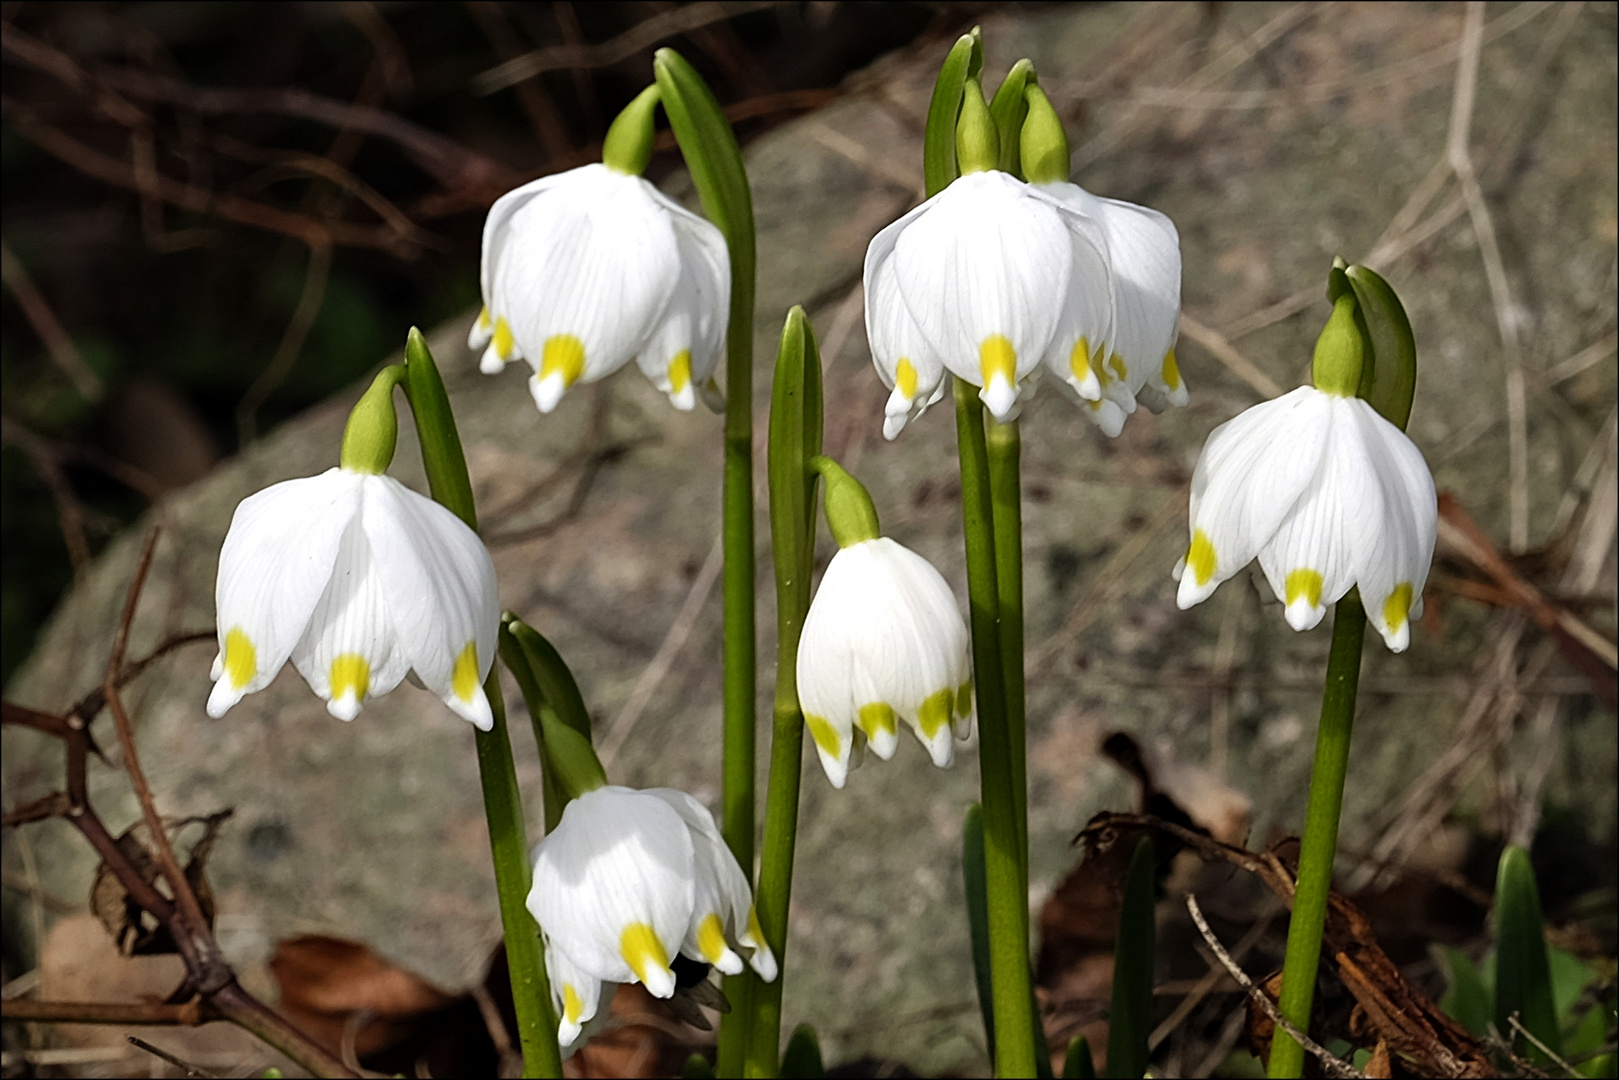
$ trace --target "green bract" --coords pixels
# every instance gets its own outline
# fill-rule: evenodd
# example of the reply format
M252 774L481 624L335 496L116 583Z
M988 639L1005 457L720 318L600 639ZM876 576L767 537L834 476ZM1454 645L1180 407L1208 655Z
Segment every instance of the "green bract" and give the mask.
M825 482L825 515L830 529L840 548L846 548L858 543L877 538L880 534L877 515L871 499L863 485L833 460L824 456L817 456L810 462Z
M1365 335L1357 316L1357 303L1351 291L1336 296L1333 311L1316 342L1312 370L1314 384L1318 390L1341 397L1352 397L1356 395L1368 349Z
M351 471L370 474L383 474L390 464L396 448L398 425L392 395L394 388L404 376L406 369L401 365L391 365L382 370L351 411L345 427L340 456L340 466Z
M603 163L616 171L637 176L643 174L650 159L654 140L654 113L662 92L656 83L642 91L618 116L610 127L603 145Z

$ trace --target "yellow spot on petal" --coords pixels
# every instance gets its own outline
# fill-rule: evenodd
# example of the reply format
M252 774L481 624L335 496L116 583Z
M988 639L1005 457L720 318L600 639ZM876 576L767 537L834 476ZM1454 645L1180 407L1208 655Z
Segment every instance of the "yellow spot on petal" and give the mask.
M1181 386L1181 378L1174 349L1170 348L1166 353L1163 359L1161 371L1161 376L1164 383L1172 392Z
M966 716L972 712L973 682L969 679L957 689L955 697L955 716Z
M728 949L721 922L717 914L710 913L701 920L698 931L698 945L705 959L709 964L718 964Z
M683 392L691 383L691 356L689 350L681 350L671 360L668 367L668 375L672 392L677 394Z
M456 697L465 702L472 702L479 685L479 665L475 641L469 641L457 657L453 667L451 683L452 691Z
M824 718L806 713L804 718L813 740L822 751L835 758L841 757L842 751L840 734L832 724Z
M564 387L571 386L582 375L585 364L585 347L577 337L567 334L556 334L547 339L544 345L538 377L542 380L553 374L560 374Z
M484 306L480 311L477 321L477 327L481 330L489 330L492 317L488 307Z
M1301 568L1289 572L1285 580L1285 604L1289 607L1302 598L1311 608L1320 607L1324 581L1322 574L1310 568Z
M991 334L984 339L980 347L980 358L982 385L988 388L994 375L999 375L1004 378L1008 385L1016 385L1016 351L1008 338L998 334Z
M1413 599L1413 584L1406 582L1398 583L1383 605L1383 620L1391 632L1398 632L1407 620Z
M669 970L669 957L662 943L651 926L643 922L632 922L626 926L621 935L620 949L623 959L641 981L646 984L648 973Z
M1197 529L1194 533L1186 558L1187 568L1194 574L1194 582L1200 587L1207 584L1215 574L1218 565L1216 552L1212 541L1203 530Z
M1087 337L1081 336L1076 342L1071 352L1070 361L1070 370L1073 377L1077 380L1084 380L1090 368L1090 347Z
M918 377L915 369L910 360L902 357L898 362L896 367L895 386L906 399L914 399L917 391Z
M338 656L332 661L329 672L330 695L333 700L339 700L350 694L357 700L363 700L368 693L370 673L368 660L356 653L346 653Z
M918 724L925 738L932 739L950 723L952 706L956 697L956 692L948 688L936 692L924 700L918 711Z
M865 705L859 709L857 724L869 739L875 739L879 733L894 734L897 729L897 718L893 709L887 704L879 702Z
M515 345L513 334L508 322L503 316L495 320L492 341L497 355L503 360L508 360L513 356Z
M562 991L564 1020L570 1024L579 1024L583 1011L583 1003L576 989L572 984L564 983Z
M256 647L240 627L234 627L226 634L225 653L223 667L231 682L232 689L240 689L248 684L256 677L257 671Z
M1128 379L1129 370L1128 365L1118 353L1114 352L1109 357L1107 363L1121 381Z
M1108 370L1102 350L1098 347L1090 355L1089 363L1101 386L1105 388L1115 381L1113 373Z
M743 943L755 948L765 948L765 936L758 920L756 910L750 906L748 916L748 940Z

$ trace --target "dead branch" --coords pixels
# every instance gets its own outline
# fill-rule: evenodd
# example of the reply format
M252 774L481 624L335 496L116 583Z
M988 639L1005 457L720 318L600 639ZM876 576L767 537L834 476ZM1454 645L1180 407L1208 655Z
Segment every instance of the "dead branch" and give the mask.
M8 999L0 1004L1 1015L8 1020L36 1022L153 1026L175 1026L196 1027L223 1017L202 998L195 998L183 1004L46 1001L23 999Z

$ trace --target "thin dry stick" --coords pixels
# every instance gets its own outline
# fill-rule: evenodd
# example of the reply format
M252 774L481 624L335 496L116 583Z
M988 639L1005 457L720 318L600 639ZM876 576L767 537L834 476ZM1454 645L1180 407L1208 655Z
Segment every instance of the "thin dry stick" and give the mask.
M1208 970L1177 1007L1148 1037L1149 1053L1157 1049L1207 996L1211 992L1228 977L1228 973L1211 964ZM1274 917L1274 912L1266 914L1255 923L1232 950L1233 959L1239 962L1256 943L1270 930Z
M4 283L11 291L29 322L46 347L51 358L86 400L93 403L101 398L104 388L101 380L90 368L21 263L5 243L0 240L0 265Z
M1327 1076L1337 1078L1364 1078L1364 1074L1321 1047L1281 1015L1275 1003L1257 987L1223 947L1208 925L1194 895L1188 895L1186 901L1189 912L1205 941L1231 975L1272 1020L1278 1026L1320 1061Z
M1180 330L1211 353L1234 374L1241 378L1267 399L1280 396L1283 392L1281 386L1232 346L1225 336L1183 311L1179 320Z
M723 564L723 547L720 537L716 537L708 555L657 652L642 673L625 704L602 740L598 755L604 766L612 762L631 732L683 647L713 588Z
M1552 367L1543 377L1543 385L1551 386L1576 376L1610 356L1619 348L1619 332L1611 332L1603 339L1591 345Z
M276 351L262 372L244 394L238 405L236 418L240 442L244 446L253 440L256 433L256 413L292 370L314 321L318 315L325 297L332 257L331 244L317 244L310 247L309 262L301 295Z
M722 3L709 0L674 9L648 19L610 40L599 44L552 46L532 50L482 73L471 81L475 94L488 95L551 70L610 66L628 58L662 40L749 12L778 6L775 0L749 0L733 3Z
M1508 1017L1509 1026L1515 1031L1523 1036L1557 1065L1564 1070L1565 1074L1570 1077L1577 1077L1582 1076L1573 1066L1521 1023L1519 1014L1515 1012Z
M200 998L181 1004L170 1004L154 1002L132 1003L118 1003L9 999L0 1004L5 1019L32 1022L102 1024L144 1026L175 1026L194 1027L220 1018L220 1014Z
M192 1064L185 1061L177 1056L135 1036L126 1036L127 1041L132 1045L156 1057L182 1072L185 1077L209 1079L219 1074L204 1071Z

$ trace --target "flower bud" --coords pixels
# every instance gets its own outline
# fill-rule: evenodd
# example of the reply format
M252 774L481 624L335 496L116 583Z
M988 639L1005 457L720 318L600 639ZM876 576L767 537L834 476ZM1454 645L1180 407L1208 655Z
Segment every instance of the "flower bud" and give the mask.
M654 142L654 112L660 100L660 89L655 83L645 89L619 114L610 127L603 145L603 163L615 171L637 177L643 174L649 162Z
M830 529L841 549L878 537L880 533L877 515L872 500L863 485L833 460L824 456L817 456L810 464L822 476L826 486L825 497L825 514Z
M1029 183L1059 183L1068 181L1070 170L1070 154L1068 141L1060 119L1040 86L1030 83L1025 91L1028 110L1020 135L1022 170Z
M1335 298L1333 311L1316 343L1312 368L1314 383L1317 389L1339 397L1353 397L1357 392L1367 351L1367 343L1357 317L1357 305L1353 291L1343 291Z
M386 471L395 452L398 426L392 395L395 386L404 375L405 369L402 365L392 365L383 369L351 411L344 430L340 460L342 467L353 472L378 475Z
M958 167L961 175L997 169L999 158L999 137L980 85L976 79L969 79L965 82L963 99L956 130Z

